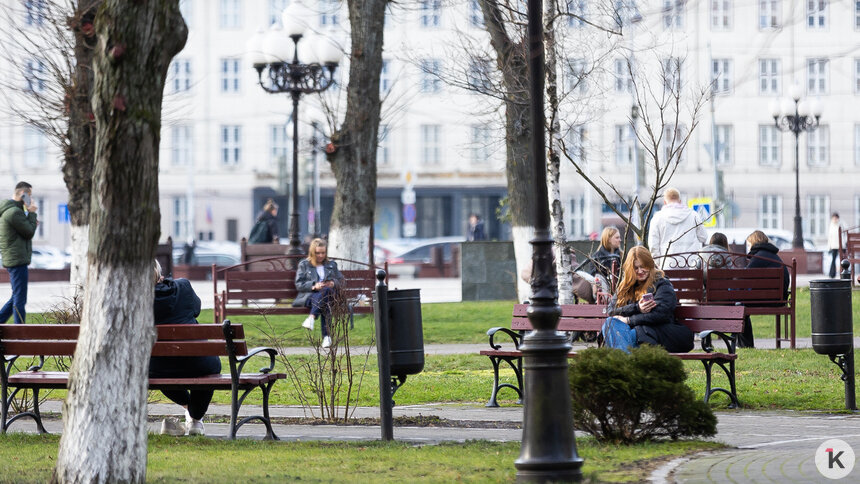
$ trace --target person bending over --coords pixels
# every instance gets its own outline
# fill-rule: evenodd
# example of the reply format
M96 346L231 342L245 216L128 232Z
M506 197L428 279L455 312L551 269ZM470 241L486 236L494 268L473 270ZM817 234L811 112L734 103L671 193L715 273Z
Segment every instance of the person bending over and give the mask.
M154 263L154 277L155 287L153 304L155 325L172 324L199 324L196 320L201 310L201 302L187 279L171 279L162 276L160 265L156 259ZM170 435L204 435L204 426L202 421L214 393L212 389L166 389L161 392L170 400L185 408L185 425L174 418L164 419L160 433ZM214 356L182 356L178 357L150 357L149 376L153 378L172 378L195 377L221 373L221 363L219 358Z
M332 345L329 330L329 323L331 319L331 307L338 289L343 285L344 277L338 269L336 262L327 258L327 243L323 240L318 238L311 241L307 258L300 261L296 274L295 284L298 294L292 305L296 307L306 307L310 309L310 314L301 325L309 330L313 330L316 319L321 318L322 348L328 348Z

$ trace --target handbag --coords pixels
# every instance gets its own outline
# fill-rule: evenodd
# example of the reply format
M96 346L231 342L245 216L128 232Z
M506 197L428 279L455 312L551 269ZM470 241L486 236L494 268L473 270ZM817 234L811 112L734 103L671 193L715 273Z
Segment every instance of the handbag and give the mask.
M629 354L631 348L638 347L635 329L631 327L626 323L614 317L610 317L605 320L601 330L604 340L604 346L619 349Z

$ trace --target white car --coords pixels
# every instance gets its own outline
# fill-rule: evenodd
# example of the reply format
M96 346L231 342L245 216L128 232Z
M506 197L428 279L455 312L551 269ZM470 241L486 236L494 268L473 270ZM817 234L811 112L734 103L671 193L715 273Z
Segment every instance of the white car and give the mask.
M49 246L33 246L31 262L29 267L33 269L55 269L53 270L64 269L68 264L65 255L60 249Z

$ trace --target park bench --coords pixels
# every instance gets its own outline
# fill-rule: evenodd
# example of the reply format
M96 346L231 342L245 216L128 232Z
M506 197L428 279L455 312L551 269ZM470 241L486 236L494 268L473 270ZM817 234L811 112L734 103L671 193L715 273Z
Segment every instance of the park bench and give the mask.
M701 340L701 351L669 354L680 359L702 361L706 374L704 401L708 402L712 394L719 392L725 393L731 400L730 409L738 406L735 371L737 336L743 329L743 308L734 306L677 306L675 313L676 320L698 334ZM501 388L512 388L518 395L520 404L523 396L523 375L521 346L525 332L533 329L527 317L528 304L518 304L514 306L510 329L503 327L494 327L487 331L491 349L480 351L480 355L489 357L494 371L493 387L487 407L498 407L497 394ZM599 331L606 319L606 305L563 305L557 331L566 332ZM712 386L712 370L715 364L727 375L729 389ZM499 367L505 362L514 372L517 384L499 383ZM711 336L718 336L727 348L725 352L715 351ZM513 347L506 349L495 338L500 333L510 338ZM569 357L577 355L572 351Z
M839 254L850 262L850 278L853 288L858 281L855 270L857 264L860 264L860 232L857 227L853 227L855 228L844 231L840 228L840 235L839 239L840 243ZM837 266L837 270L840 270Z
M309 311L306 307L293 307L292 303L298 294L295 285L295 268L304 256L289 256L283 255L249 260L239 264L224 268L212 267L212 277L214 292L214 321L218 324L233 315L307 315ZM345 281L340 293L347 305L350 319L356 314L370 314L373 309L372 300L376 282L374 265L345 259L330 258L337 262ZM357 269L344 269L344 267L357 267Z
M284 373L273 373L276 351L271 348L247 348L242 325L225 321L222 325L194 324L156 325L158 336L152 350L152 356L210 356L227 357L230 373L188 378L150 378L148 384L150 391L171 388L206 388L231 392L230 439L235 439L238 429L248 421L259 420L265 424L268 439L279 440L272 429L269 413L269 398L271 389L277 380L287 378ZM40 433L47 433L42 423L39 405L40 389L64 389L68 387L69 372L43 370L46 356L71 357L74 353L79 332L79 325L29 325L0 325L0 355L3 359L0 374L2 401L2 434L15 421L24 417L33 417ZM246 416L239 420L239 410L247 395L256 388L262 391L262 415ZM33 410L9 416L10 407L17 393L25 388L33 391ZM267 355L270 363L256 373L243 373L244 365L255 355ZM15 371L16 361L25 357L38 357L38 363L25 370Z

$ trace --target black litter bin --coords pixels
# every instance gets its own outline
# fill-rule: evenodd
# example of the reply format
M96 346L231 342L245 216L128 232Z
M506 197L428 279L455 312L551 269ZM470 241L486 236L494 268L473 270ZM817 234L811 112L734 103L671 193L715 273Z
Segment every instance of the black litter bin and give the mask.
M853 328L851 298L851 286L849 280L826 279L810 281L811 321L811 331L813 350L819 354L830 355L847 354L853 350Z
M423 370L424 360L423 331L419 289L406 289L402 290L388 290L390 348L391 360L390 366L391 375L407 375L418 374Z

